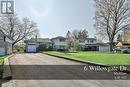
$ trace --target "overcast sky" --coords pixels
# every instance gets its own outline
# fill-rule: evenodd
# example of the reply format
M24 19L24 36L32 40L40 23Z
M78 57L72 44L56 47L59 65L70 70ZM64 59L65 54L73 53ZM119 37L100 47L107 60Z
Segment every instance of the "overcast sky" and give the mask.
M74 29L85 29L89 32L89 36L91 37L94 36L95 32L95 28L93 26L94 21L93 19L95 11L94 6L94 1L92 0L15 0L15 10L19 17L27 17L34 21L38 24L40 32L40 36L44 38L49 38L59 36L65 36L65 35L69 29L71 31Z

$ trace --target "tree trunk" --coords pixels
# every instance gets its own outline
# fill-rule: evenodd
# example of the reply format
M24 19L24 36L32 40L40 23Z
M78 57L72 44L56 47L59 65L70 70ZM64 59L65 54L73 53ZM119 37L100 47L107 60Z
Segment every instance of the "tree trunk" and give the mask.
M114 44L112 43L114 43L113 39L111 40L110 41L110 52L114 51L113 50L114 45L113 47Z
M114 51L113 50L113 43L110 43L110 52Z

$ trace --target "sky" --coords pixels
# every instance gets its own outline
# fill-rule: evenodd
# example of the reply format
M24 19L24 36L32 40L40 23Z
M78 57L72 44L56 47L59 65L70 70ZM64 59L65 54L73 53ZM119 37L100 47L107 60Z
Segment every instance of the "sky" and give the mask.
M95 14L94 1L92 0L15 0L15 11L20 18L27 17L31 19L32 20L37 23L39 31L40 31L40 36L43 38L50 38L58 36L65 36L68 30L72 31L72 30L76 29L80 30L81 29L86 29L89 33L89 37L94 37L95 33L95 28L93 27L94 21L93 19Z

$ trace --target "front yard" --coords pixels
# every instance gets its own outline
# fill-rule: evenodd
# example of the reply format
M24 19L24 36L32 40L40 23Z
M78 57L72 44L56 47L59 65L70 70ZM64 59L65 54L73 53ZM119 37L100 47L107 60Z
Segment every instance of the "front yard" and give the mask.
M57 55L66 57L74 59L79 60L90 62L102 64L115 65L130 65L130 54L126 54L114 53L100 52L83 52L71 53L67 53L54 51L50 51L46 53L50 54Z
M4 61L5 56L0 56L0 64L1 66Z
M4 59L7 57L5 56L0 56L0 87L1 87L2 81L1 82L3 70L3 65Z

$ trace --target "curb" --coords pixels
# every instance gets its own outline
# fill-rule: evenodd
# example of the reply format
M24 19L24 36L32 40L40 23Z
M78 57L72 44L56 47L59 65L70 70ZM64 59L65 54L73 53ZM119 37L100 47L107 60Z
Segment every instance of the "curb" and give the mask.
M12 78L12 74L9 61L9 58L13 57L15 54L13 54L4 59L3 72L3 77L2 75L3 82L1 87L13 87L12 82L10 81Z
M43 53L43 54L51 56L60 58L73 61L82 63L92 65L105 67L109 67L109 65L100 64L96 63L94 63L87 61L89 62L86 61L78 60L67 57L55 55L46 53Z

